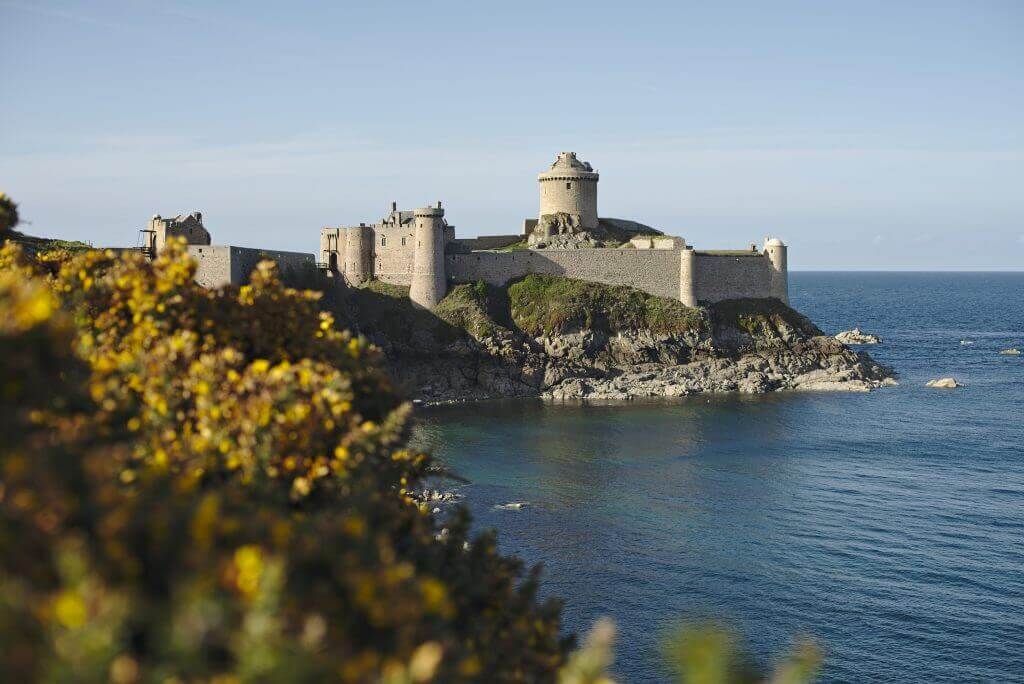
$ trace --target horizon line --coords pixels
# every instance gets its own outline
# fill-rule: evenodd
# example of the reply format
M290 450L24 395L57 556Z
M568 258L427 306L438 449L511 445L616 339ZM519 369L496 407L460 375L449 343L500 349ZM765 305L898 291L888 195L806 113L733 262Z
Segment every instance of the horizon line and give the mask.
M834 272L891 273L924 272L973 273L1024 273L1024 267L1016 266L972 267L968 268L945 266L898 266L888 267L866 266L809 266L811 267L790 268L788 272Z

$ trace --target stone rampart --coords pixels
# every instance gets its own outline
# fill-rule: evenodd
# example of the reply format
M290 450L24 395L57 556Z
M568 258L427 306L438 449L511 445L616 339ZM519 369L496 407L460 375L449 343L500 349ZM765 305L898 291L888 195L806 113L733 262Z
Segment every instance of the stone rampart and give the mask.
M449 279L455 282L475 282L479 280L495 285L503 285L510 281L532 273L562 276L608 284L630 286L657 296L678 299L680 294L680 250L590 249L517 250L509 252L475 252L468 254L447 254L446 259L446 270Z
M296 268L302 268L306 265L315 266L314 254L248 248L244 247L216 245L212 246L199 246L189 245L188 252L197 262L196 282L205 287L216 287L227 284L245 284L249 282L251 273L259 261L269 259L277 262L281 272Z
M500 249L514 244L523 241L523 235L517 234L504 235L482 236L474 238L464 238L452 240L451 251L462 252L476 250L489 250Z
M231 283L231 248L227 246L195 246L189 245L186 250L197 262L197 269L195 277L196 282L205 287L218 287L222 285Z
M695 287L697 300L701 302L714 302L727 299L748 298L766 298L771 296L771 265L769 260L760 253L754 252L746 254L722 254L706 253L698 251L696 257Z
M231 246L231 266L233 282L240 284L247 284L250 279L250 275L260 261L268 259L276 262L281 273L285 273L290 269L301 269L311 266L315 268L314 254Z

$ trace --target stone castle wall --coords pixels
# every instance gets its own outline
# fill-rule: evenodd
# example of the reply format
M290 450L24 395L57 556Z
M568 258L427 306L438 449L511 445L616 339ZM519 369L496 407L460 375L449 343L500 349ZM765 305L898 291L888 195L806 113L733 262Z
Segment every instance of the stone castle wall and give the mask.
M188 246L187 250L190 256L197 261L196 282L205 287L216 287L232 283L231 258L231 246Z
M453 240L455 251L490 250L503 248L524 240L524 234L512 234L508 235L481 236L474 238L458 238Z
M771 296L771 265L769 260L760 253L752 252L747 255L720 255L698 252L696 254L696 264L695 285L697 300L701 302L714 302L728 299L751 298L767 298Z
M533 273L562 276L612 285L628 285L657 296L678 299L680 292L679 269L680 250L591 249L547 249L543 250L517 250L509 252L475 252L467 254L450 254L446 256L446 272L452 282L475 282L479 280L495 285L503 285L511 280Z
M519 250L508 252L475 252L446 255L446 269L449 280L456 282L475 282L479 280L495 285L502 285L529 274L555 275L613 285L627 285L657 296L681 300L681 262L683 249L599 249L569 249ZM722 255L696 252L696 266L693 285L698 303L711 303L727 299L748 298L766 298L772 296L771 261L760 253Z
M187 251L197 262L196 282L205 287L217 287L227 284L247 284L254 268L259 261L269 259L275 261L282 273L288 270L315 266L313 254L228 246L199 246L189 245Z
M375 226L373 230L373 276L384 282L406 286L411 285L416 247L414 225L409 224L397 226Z

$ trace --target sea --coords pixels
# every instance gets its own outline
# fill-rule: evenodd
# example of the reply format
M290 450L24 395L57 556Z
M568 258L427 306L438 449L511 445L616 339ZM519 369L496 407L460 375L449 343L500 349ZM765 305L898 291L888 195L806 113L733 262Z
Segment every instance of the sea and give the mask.
M821 682L1024 682L1024 357L997 353L1013 346L1024 351L1024 273L883 273L791 272L791 304L830 334L858 326L884 341L863 349L898 372L899 386L866 393L774 393L766 396L720 395L653 401L554 404L537 401L502 401L421 410L415 439L468 482L449 484L472 510L477 528L497 528L502 551L543 567L543 595L564 598L564 630L582 636L599 617L610 616L618 627L613 674L624 683L668 681L661 654L666 636L686 621L712 619L731 626L755 660L767 668L800 637L814 638L826 653ZM965 385L957 390L925 388L927 380L951 376Z

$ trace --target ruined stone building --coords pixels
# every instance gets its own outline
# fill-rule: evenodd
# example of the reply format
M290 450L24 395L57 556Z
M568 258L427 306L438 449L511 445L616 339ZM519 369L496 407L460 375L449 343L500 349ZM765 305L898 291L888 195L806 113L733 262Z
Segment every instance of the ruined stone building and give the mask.
M212 245L211 234L205 227L200 211L185 215L179 215L172 218L163 218L158 214L153 216L145 229L141 230L141 250L151 258L161 251L170 237L180 237L185 239L188 253L198 262L196 281L207 287L214 287L225 284L246 284L257 263L265 258L276 261L282 270L315 266L313 254L226 245Z

